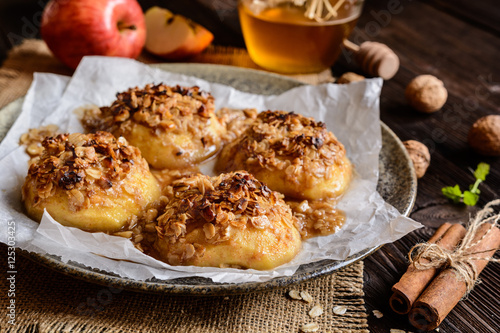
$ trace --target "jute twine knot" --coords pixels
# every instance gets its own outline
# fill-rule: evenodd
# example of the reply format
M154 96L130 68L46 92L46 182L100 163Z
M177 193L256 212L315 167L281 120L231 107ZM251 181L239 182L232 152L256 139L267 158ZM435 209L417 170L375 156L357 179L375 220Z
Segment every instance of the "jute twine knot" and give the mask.
M413 246L409 253L409 262L417 269L422 270L432 268L450 268L454 269L458 277L465 282L467 290L466 295L468 295L478 280L478 273L475 266L471 261L478 260L486 260L492 262L500 262L500 259L488 258L477 255L499 249L491 249L483 251L472 252L470 249L482 242L485 237L495 228L499 226L500 214L493 214L494 210L490 207L500 204L500 198L490 202L481 210L476 214L475 218L471 219L466 233L461 243L452 251L444 249L437 244L423 243ZM488 223L490 225L486 233L478 240L474 241L477 232L482 225Z

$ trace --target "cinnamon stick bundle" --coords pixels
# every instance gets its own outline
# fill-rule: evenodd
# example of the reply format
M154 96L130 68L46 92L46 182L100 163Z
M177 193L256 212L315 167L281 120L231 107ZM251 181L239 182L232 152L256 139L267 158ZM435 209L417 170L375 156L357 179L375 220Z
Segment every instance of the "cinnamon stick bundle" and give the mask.
M409 314L409 319L411 324L418 329L425 330L431 330L437 328L443 320L468 291L466 280L457 274L455 268L447 268L440 273L425 290L415 303ZM472 241L474 245L467 252L476 257L468 262L475 271L476 278L485 267L500 245L500 229L489 223L484 223L477 230Z
M419 270L410 264L407 271L401 278L399 282L392 287L393 294L390 298L389 303L393 311L399 314L408 314L414 303L436 274L439 269L435 267L423 270ZM466 232L465 228L459 224L445 223L439 227L435 233L427 242L431 244L435 243L445 250L452 250L461 240L464 236ZM420 261L428 262L425 258Z

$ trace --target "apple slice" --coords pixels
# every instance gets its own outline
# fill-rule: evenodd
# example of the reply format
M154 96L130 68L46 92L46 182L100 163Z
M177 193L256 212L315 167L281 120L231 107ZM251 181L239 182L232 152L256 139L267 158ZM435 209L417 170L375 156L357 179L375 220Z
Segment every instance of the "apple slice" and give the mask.
M202 26L183 16L174 14L168 10L156 6L151 8L145 13L146 29L147 31L145 49L158 56L171 60L177 60L195 55L203 51L212 41L214 37L213 34Z

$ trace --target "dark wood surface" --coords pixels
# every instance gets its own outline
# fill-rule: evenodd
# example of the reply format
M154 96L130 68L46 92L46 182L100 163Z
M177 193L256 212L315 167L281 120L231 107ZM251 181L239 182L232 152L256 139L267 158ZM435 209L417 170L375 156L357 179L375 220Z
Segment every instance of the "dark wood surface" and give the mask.
M415 332L404 316L395 315L389 308L388 303L391 287L407 268L406 253L415 243L429 238L437 226L445 222L464 223L476 209L452 204L441 195L441 187L458 184L464 188L475 181L471 171L481 161L491 164L491 173L480 187L482 192L479 207L492 199L499 198L500 180L500 158L479 156L469 148L466 139L469 128L476 119L489 114L500 114L500 7L496 0L470 1L393 1L368 0L353 37L356 42L371 40L387 43L401 59L401 68L394 78L385 82L381 98L381 119L403 140L414 139L425 143L431 151L432 161L426 175L419 180L417 200L410 216L426 227L419 230L394 243L386 245L365 261L365 298L371 332L388 332L393 328ZM467 299L459 303L442 324L439 332L500 332L500 265L491 263L481 275L482 283L477 286ZM141 5L146 9L155 3L187 16L204 25L215 34L214 44L244 47L234 8L235 0L208 0L158 1L142 0ZM432 74L444 81L449 93L448 101L441 111L434 114L425 115L412 110L404 100L404 90L410 79L421 74ZM23 25L21 17L34 18L41 5L35 1L6 1L0 7L0 60L13 42L4 36L9 32L17 32L20 36ZM332 69L335 76L347 71L358 71L357 67L343 55ZM398 11L391 14L388 10L388 2L399 4ZM377 319L371 314L373 309L384 313L384 318Z

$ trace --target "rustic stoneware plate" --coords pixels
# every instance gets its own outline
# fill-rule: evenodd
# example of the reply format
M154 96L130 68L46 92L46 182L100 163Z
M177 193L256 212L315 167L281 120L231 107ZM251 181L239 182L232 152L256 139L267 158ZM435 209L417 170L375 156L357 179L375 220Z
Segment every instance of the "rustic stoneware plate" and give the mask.
M234 284L222 283L215 283L208 279L195 277L169 280L154 280L140 281L122 278L111 273L89 268L75 262L63 263L58 256L42 255L20 251L23 255L50 268L71 276L99 284L119 286L126 289L145 292L186 294L197 295L215 295L234 294L252 292L281 287L333 272L338 269L364 258L376 251L379 247L373 247L362 251L343 260L325 260L301 266L293 276L276 278L266 282L242 282ZM412 164L401 141L385 124L381 123L383 147L380 154L379 165L380 175L377 189L384 199L406 216L411 212L416 195L417 183ZM210 81L228 85L242 91L265 95L278 94L303 84L287 77L260 71L227 66L202 64L161 64L156 67L169 71L198 77ZM20 112L24 98L17 100L0 110L0 139L2 139Z

